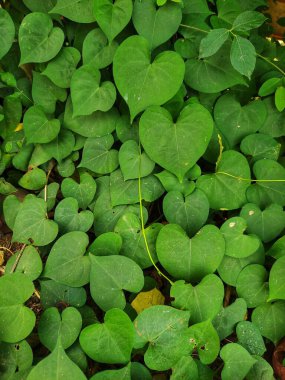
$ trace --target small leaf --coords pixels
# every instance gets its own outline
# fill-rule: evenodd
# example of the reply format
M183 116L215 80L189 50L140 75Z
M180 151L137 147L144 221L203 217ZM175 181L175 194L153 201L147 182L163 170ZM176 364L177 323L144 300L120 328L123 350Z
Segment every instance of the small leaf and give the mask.
M199 379L199 375L197 365L194 360L191 356L183 356L178 361L172 368L172 373L170 379L171 380L179 380L183 379L188 380L197 380Z
M86 209L88 205L92 202L96 192L96 182L90 174L86 172L80 172L80 183L77 183L74 179L70 178L65 178L61 185L61 189L62 193L65 198L72 197L76 199L78 203L79 208Z
M239 36L235 36L231 48L230 56L231 62L234 68L243 75L244 75L250 78L254 70L256 61L256 53L255 48L252 43L248 40L244 38Z
M155 288L151 290L146 292L140 292L135 298L132 302L131 305L136 311L139 315L142 311L155 305L163 305L165 300L165 298L161 292L157 289Z
M262 13L255 11L247 11L240 13L234 21L232 26L232 30L238 32L246 32L252 29L258 28L260 26L265 22L266 18Z
M49 13L54 14L54 13L59 14L73 21L80 23L91 23L95 21L95 18L92 11L93 1L91 0L79 0L71 2L68 0L57 0L55 7L51 9Z
M263 83L259 90L258 95L264 97L262 96L267 96L273 94L277 88L282 82L282 79L278 78L270 78Z
M259 330L258 329L252 322L246 321L242 321L237 324L236 330L238 341L238 343L248 350L249 353L253 355L257 355L261 356L265 353L266 349L264 342Z
M276 107L280 113L281 112L285 109L285 87L281 86L279 86L276 91L275 94L275 103Z
M217 29L213 29L208 33L206 37L202 39L201 44L200 42L199 58L205 58L213 55L218 51L228 38L229 36L229 30L228 30L224 28L219 28Z
M10 15L5 9L1 8L0 11L0 37L1 35L0 42L0 59L2 59L8 52L12 46L15 34L15 28L14 23Z
M283 279L284 281L285 269L285 257L281 257L275 261L270 271L269 278L269 297L268 301L270 301L278 299L285 299L285 285Z
M131 380L131 368L129 363L127 366L120 369L114 370L106 370L98 372L93 376L89 379L92 380Z

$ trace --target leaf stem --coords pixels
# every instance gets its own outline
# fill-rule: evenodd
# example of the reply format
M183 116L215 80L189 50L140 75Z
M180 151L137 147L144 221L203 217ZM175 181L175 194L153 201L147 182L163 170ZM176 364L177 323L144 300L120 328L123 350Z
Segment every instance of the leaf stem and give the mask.
M26 243L25 245L24 243L20 251L17 256L15 261L11 269L10 273L13 273L17 267L18 264L20 259L22 256L23 252L26 247Z
M208 34L210 32L196 27L183 24L180 24L181 27L183 27L197 31Z
M268 58L261 55L257 53L256 52L256 56L262 59L267 62L267 63L271 65L275 68L281 73L285 76L285 72L279 67L271 61Z

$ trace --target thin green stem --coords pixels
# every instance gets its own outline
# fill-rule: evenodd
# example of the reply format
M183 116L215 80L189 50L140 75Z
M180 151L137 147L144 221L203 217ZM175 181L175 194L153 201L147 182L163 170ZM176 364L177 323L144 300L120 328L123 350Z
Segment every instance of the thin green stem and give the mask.
M210 32L196 27L183 24L180 24L180 26L193 30L208 34Z
M262 59L267 62L267 63L271 65L275 68L281 73L285 76L285 72L279 67L271 61L268 58L261 55L257 53L256 52L256 56Z
M272 182L285 182L285 179L255 179L245 178L233 175L229 173L221 171L219 171L215 173L225 175L238 180L240 181L253 182Z

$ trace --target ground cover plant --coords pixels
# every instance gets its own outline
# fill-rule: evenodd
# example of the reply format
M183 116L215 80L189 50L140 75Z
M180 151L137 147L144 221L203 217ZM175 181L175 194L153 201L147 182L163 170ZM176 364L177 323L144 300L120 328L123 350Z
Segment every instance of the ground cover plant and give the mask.
M285 226L285 167L284 152L285 118L285 51L281 42L271 39L265 0L114 0L1 0L0 5L0 176L1 211L0 260L0 378L12 380L64 379L121 380L169 379L174 380L231 380L284 379L283 359L285 348L285 242L283 234Z

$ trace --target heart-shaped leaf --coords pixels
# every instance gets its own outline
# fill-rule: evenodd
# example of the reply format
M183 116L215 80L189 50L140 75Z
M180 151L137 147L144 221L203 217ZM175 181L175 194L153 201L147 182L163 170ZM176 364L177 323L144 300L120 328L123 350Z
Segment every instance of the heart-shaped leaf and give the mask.
M0 59L1 59L7 54L11 47L12 46L15 34L15 28L14 23L11 17L7 11L1 7L0 12L0 25L1 23L0 30L1 39L0 42Z
M252 314L252 318L251 319L253 323L257 326L263 336L269 339L276 345L279 340L284 336L285 332L284 318L285 318L285 301L278 301L274 303L264 303L255 308Z
M224 288L220 278L213 274L209 274L203 278L203 279L198 285L194 286L187 284L181 280L174 283L171 288L171 297L173 297L172 305L177 308L191 311L190 322L193 324L212 319L217 315L221 308L224 295ZM207 297L211 291L211 298Z
M168 224L162 228L157 237L156 249L158 258L163 267L174 277L178 279L183 279L187 281L199 281L206 275L214 272L220 264L224 255L225 247L225 242L221 232L216 226L210 225L204 226L191 240L187 235L183 229L179 226L174 224Z
M211 322L212 321L206 320L208 321L201 322L194 325L189 328L189 332L190 340L198 352L199 358L203 364L211 364L217 357L220 350L220 342L219 337L216 331Z
M282 207L276 204L272 204L266 208L262 212L257 205L248 203L241 210L240 215L246 220L247 224L247 232L257 235L264 242L268 242L274 239L281 233L285 226L285 214Z
M72 47L67 47L62 49L58 55L51 61L48 64L46 68L42 73L49 78L53 83L59 87L64 88L69 88L70 84L71 78L81 58L80 53L78 50Z
M257 355L261 356L265 353L266 349L263 338L262 337L259 330L258 329L252 322L246 321L242 321L237 324L236 330L238 341L238 343L242 345L245 348L253 355Z
M70 84L72 104L73 104L73 117L80 116L89 115L98 110L105 112L112 108L116 98L116 90L114 84L109 81L105 81L100 86L101 76L100 71L94 68L92 64L85 65L76 70L72 76Z
M154 223L144 229L144 233L146 237L148 244L150 252L151 250L152 262L150 259L149 255L147 251L144 236L141 230L141 224L140 220L138 216L132 213L125 213L119 220L115 227L114 231L118 233L122 238L122 246L120 254L130 258L136 262L140 267L144 269L149 267L153 265L152 261L156 262L157 262L157 258L155 246L157 236L162 227L162 225L158 223Z
M185 197L192 193L194 191L195 187L195 183L191 180L192 178L189 174L189 172L187 172L182 182L183 183L180 183L177 177L173 174L166 170L164 170L161 172L154 175L160 180L160 181L165 189L168 193L173 191L182 193ZM202 174L200 173L199 173L198 177ZM193 169L190 169L190 173L191 171Z
M63 233L74 231L78 231L87 232L91 227L93 223L94 219L93 213L89 210L78 212L78 202L75 198L68 197L59 202L55 210L54 216L54 220L55 220L59 227L60 232Z
M100 371L90 378L90 380L131 380L131 367L129 363L127 366L120 369L114 370L110 370Z
M284 256L275 261L270 271L269 280L269 299L270 301L278 299L285 299L285 286L284 282L285 266L285 256Z
M119 254L122 247L122 236L115 232L106 232L108 233L104 233L96 238L92 244L88 247L88 251L92 253L93 255L98 256L102 256L117 255Z
M247 350L240 345L235 343L229 343L224 346L221 350L220 355L224 363L224 367L222 371L222 378L226 380L233 379L239 380L243 380L253 365L255 364L256 360L251 356Z
M51 119L49 120L45 114L40 106L32 106L25 112L23 124L24 124L24 131L27 143L47 143L53 140L58 134L60 130L60 121L57 119Z
M80 335L80 344L86 354L97 362L111 364L125 364L130 360L132 348L133 348L135 331L132 322L126 313L119 309L113 309L106 312L104 319L104 323L100 324L99 323L90 325L83 329Z
M139 145L133 140L129 140L124 142L121 147L119 151L119 159L120 167L124 177L124 180L140 178L147 176L152 173L153 169L154 169L155 163L149 158L145 152L140 153Z
M83 155L79 167L84 167L96 173L101 174L106 174L112 172L117 168L119 164L118 157L118 151L110 148L114 145L114 138L110 133L105 136L96 138L88 138L84 144Z
M56 346L52 353L39 362L32 370L28 376L26 380L37 380L41 378L47 380L55 380L53 379L63 380L67 378L77 380L86 380L86 377L78 366L68 357L63 348L60 335L56 345Z
M250 169L246 159L243 155L236 151L228 150L222 154L221 159L218 163L215 174L209 174L201 176L197 181L197 187L203 191L209 199L210 207L216 210L223 209L232 210L240 207L246 203L246 191L250 183Z
M231 148L237 145L245 137L252 133L254 133L261 128L266 118L267 111L265 106L261 100L256 100L249 103L242 107L240 103L233 94L226 94L219 98L215 105L214 114L215 121L218 128L222 133Z
M207 220L209 213L209 204L208 200L206 196L203 192L196 188L193 193L184 197L180 192L176 191L172 191L166 194L163 200L163 211L166 218L168 222L180 225L187 233L189 236L193 236L204 225Z
M114 2L110 0L94 0L94 13L97 22L100 27L108 38L109 42L110 42L126 27L130 20L132 15L133 8L133 4L132 0L115 0Z
M58 27L53 27L52 20L48 14L36 12L27 15L21 23L19 30L19 42L21 53L21 59L20 63L23 64L33 62L47 62L56 56L62 47L64 40L64 32Z
M260 245L260 241L258 237L254 236L245 235L244 232L247 227L246 221L241 217L234 217L228 219L221 227L221 231L224 237L226 244L225 254L232 257L239 258L243 258L251 255L255 253L258 249Z
M10 273L0 277L0 338L2 342L14 343L18 342L26 338L31 332L35 325L36 318L35 315L31 309L23 305L32 295L34 291L34 287L32 282L28 277L21 273Z
M59 336L61 336L62 347L66 349L74 343L78 336L80 332L82 325L82 318L80 313L76 308L70 307L64 309L61 315L56 307L51 307L46 310L41 316L38 327L38 332L41 343L51 351L55 349Z
M252 162L256 162L260 159L268 159L277 160L279 156L280 152L281 145L273 138L271 136L259 133L249 135L243 139L240 145L240 149L243 154L250 156L252 156Z
M257 355L252 356L256 359L256 363L251 368L247 375L247 380L255 380L264 377L270 380L274 379L274 371L268 361Z
M18 182L20 186L28 190L39 190L43 188L46 184L46 175L45 171L41 169L36 167L31 170L29 170L20 178Z
M148 41L144 37L138 36L131 36L122 43L117 50L113 62L113 73L116 85L120 93L130 108L131 120L139 113L151 105L160 105L171 99L178 91L183 81L185 66L181 57L176 53L172 51L166 51L156 56L155 60L151 63L150 58L150 49Z
M90 174L86 172L80 172L80 184L71 178L65 178L61 185L61 190L64 197L71 197L75 198L78 202L79 208L86 209L87 207L92 201L96 192L96 182Z
M95 18L93 14L93 0L78 0L70 2L69 0L57 0L55 7L51 9L49 13L55 14L53 13L59 14L73 21L80 23L91 23L95 21Z
M127 257L117 255L111 256L95 256L91 254L90 257L91 262L90 285L91 296L101 309L105 311L114 308L124 309L126 305L126 299L123 290L137 293L142 289L144 282L144 277L141 268L132 260Z
M89 282L90 270L90 261L88 256L84 256L85 251L89 241L88 237L85 233L78 231L72 231L60 237L53 246L49 254L44 271L44 276L59 282L62 284L75 287L83 286Z
M75 138L72 132L69 131L65 129L62 129L59 133L56 138L49 143L40 146L42 150L47 156L51 158L52 157L56 159L59 164L63 159L67 157L72 153L75 143Z
M30 346L25 339L17 344L12 344L1 342L0 345L1 369L1 374L3 378L8 377L16 377L16 372L20 373L31 368L33 361L33 352Z
M183 356L172 368L172 373L170 379L171 380L178 380L182 379L189 380L198 380L199 376L197 365L194 360L191 356Z
M26 196L24 201L16 217L15 222L13 229L13 240L19 242L25 243L29 243L29 239L32 239L34 244L38 246L42 246L46 245L50 243L56 238L58 231L58 227L56 223L52 220L48 220L46 214L47 210L46 208L46 204L43 199L40 199L31 194Z
M138 34L142 36L148 40L151 49L154 49L171 38L177 31L181 22L182 16L182 11L180 5L169 2L162 7L157 8L155 0L143 0L145 1L135 0L132 18L134 26Z
M239 297L244 298L247 303L247 306L250 308L256 307L266 301L268 297L268 275L266 269L261 265L257 264L248 265L242 269L238 277L237 276L236 289ZM248 285L250 282L250 286Z
M190 353L192 348L189 342L188 323L190 312L175 309L169 306L157 305L144 310L138 316L134 322L136 333L134 348L142 348L148 343L149 343L146 351L144 355L144 360L147 366L151 369L162 371L166 370L172 367L181 357Z
M210 140L213 130L213 122L210 113L202 106L198 104L192 104L185 107L181 112L176 122L173 122L171 114L163 108L159 107L152 107L145 111L140 120L140 139L145 150L149 157L161 166L177 176L181 183L184 176L188 170L194 166L197 161L205 152Z

